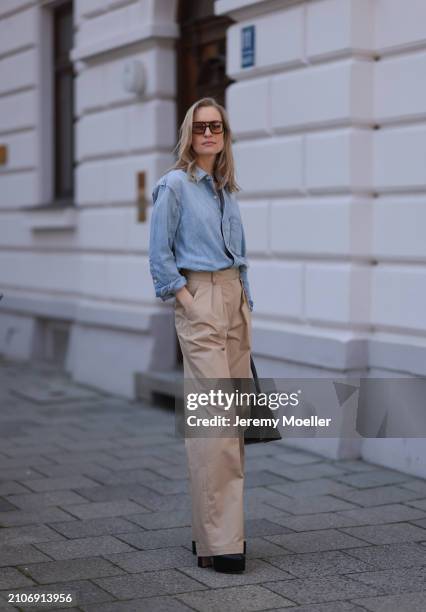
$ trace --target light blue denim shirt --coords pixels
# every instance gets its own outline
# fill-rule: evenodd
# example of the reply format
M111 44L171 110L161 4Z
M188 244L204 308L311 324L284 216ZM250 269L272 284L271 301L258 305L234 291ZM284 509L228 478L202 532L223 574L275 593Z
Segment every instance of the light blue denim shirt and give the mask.
M222 189L224 200L223 218L221 215L220 198L215 188L212 176L198 166L195 167L196 183L188 178L185 170L177 169L170 170L157 181L152 192L153 202L150 231L149 258L150 270L154 285L156 297L160 297L163 301L174 297L176 292L187 283L187 278L178 271L181 269L213 271L231 267L238 268L251 311L253 306L247 274L248 262L246 256L246 243L244 229L237 199L226 189Z

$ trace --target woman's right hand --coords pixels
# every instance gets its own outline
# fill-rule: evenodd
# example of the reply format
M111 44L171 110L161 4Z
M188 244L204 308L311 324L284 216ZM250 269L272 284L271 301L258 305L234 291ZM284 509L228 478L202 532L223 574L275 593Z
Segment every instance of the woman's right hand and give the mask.
M194 299L193 297L186 287L187 286L184 286L178 290L175 295L177 300L181 303L185 310L190 307Z

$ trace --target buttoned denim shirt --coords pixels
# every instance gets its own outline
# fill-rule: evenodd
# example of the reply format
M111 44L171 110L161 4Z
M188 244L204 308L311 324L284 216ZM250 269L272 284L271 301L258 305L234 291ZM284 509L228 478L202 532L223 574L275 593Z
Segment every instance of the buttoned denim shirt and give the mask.
M155 185L152 192L153 204L150 229L149 262L156 296L165 301L175 296L176 291L188 283L186 277L180 273L181 269L212 271L233 267L239 268L242 283L251 312L254 306L250 290L247 271L249 265L246 255L246 239L238 202L234 195L226 189L222 189L224 204L222 217L219 195L215 188L212 176L198 166L195 166L196 182L191 181L183 169L172 169L161 177Z

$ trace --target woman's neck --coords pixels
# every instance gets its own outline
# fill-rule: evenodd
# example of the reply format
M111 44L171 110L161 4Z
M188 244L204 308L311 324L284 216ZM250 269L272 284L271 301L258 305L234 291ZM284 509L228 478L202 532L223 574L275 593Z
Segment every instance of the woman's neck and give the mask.
M196 164L203 170L209 174L214 177L214 161L210 162L209 160L205 160L197 159Z

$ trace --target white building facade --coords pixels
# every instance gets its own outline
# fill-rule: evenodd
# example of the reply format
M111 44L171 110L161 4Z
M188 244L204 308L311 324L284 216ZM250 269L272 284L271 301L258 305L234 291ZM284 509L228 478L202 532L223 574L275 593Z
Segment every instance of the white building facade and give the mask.
M250 265L249 276L254 300L253 323L254 354L260 375L275 377L357 376L396 377L426 376L426 79L426 3L422 0L220 0L197 3L212 14L199 23L226 23L226 104L233 131L240 204L246 230ZM22 359L45 357L62 361L75 380L132 398L135 393L135 373L174 373L178 366L172 304L156 300L149 271L148 250L151 187L172 163L179 122L178 66L188 80L191 71L182 70L178 0L3 0L0 7L0 240L1 252L0 353ZM331 457L359 457L415 474L426 476L425 439L300 439L296 444ZM74 97L71 108L60 101L67 100L72 71ZM66 116L58 117L57 107L73 117L72 134ZM66 14L73 16L71 31Z

